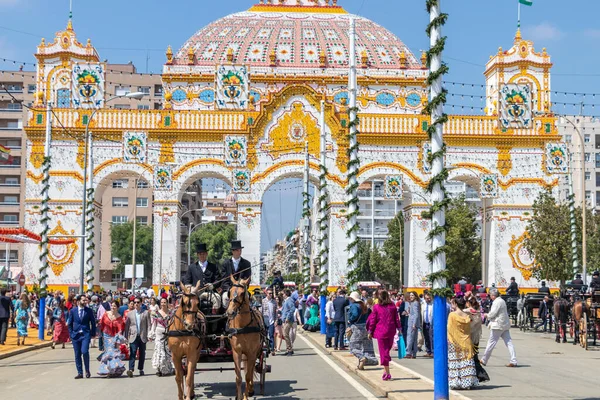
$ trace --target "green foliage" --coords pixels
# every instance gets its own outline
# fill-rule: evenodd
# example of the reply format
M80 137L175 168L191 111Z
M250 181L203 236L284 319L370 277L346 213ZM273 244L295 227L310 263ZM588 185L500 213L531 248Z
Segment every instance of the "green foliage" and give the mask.
M471 282L476 282L481 276L481 239L477 232L478 229L476 220L477 214L477 210L473 205L468 203L463 195L450 201L448 210L446 212L446 224L447 228L445 249L446 253L447 268L451 282L457 281L463 276L469 278Z
M115 224L111 225L110 235L111 241L111 253L113 257L117 257L121 260L117 267L122 270L125 264L132 264L133 234L133 222L129 222L122 224ZM142 225L138 223L136 229L136 264L144 264L144 274L146 279L152 277L153 255L153 227L150 225Z
M236 240L236 234L237 236L235 225L222 223L216 223L214 224L205 224L201 226L193 232L190 239L191 243L192 260L195 260L196 246L201 243L205 243L208 250L208 258L209 262L219 265L225 259L231 255L231 241Z
M571 246L571 236L569 206L565 203L557 203L551 192L547 190L539 195L533 206L533 216L527 227L528 237L525 238L524 247L535 259L535 267L532 275L537 279L560 281L563 285L565 281L573 279L574 274L582 270L573 271L573 260ZM600 215L595 215L588 209L586 213L587 266L596 266L600 261ZM575 211L577 248L580 261L582 258L582 209L578 207Z
M371 268L371 253L372 251L370 242L363 241L359 241L357 247L357 265L355 269L349 271L348 276L348 287L354 286L357 282L362 281L370 281L376 278Z
M388 224L388 237L380 250L382 259L380 264L373 262L373 268L379 280L399 286L401 279L401 259L404 253L400 251L400 241L403 240L404 226L403 215L400 211ZM371 259L377 260L376 256Z

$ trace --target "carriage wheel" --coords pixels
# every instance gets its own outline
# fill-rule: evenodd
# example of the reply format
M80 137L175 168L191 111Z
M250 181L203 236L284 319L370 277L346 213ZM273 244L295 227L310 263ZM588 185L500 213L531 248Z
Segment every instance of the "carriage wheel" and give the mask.
M263 349L259 360L260 370L260 392L261 396L264 396L265 392L265 382L267 370L266 358L267 350Z
M580 344L586 351L587 349L587 336L588 332L587 319L587 313L586 315L585 311L581 317L580 324Z

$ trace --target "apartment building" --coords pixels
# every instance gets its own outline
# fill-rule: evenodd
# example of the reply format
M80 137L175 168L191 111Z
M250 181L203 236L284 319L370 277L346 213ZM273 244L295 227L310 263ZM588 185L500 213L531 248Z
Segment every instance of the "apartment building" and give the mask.
M388 224L395 216L398 212L402 211L402 200L388 199L384 198L384 180L373 180L360 185L358 189L359 208L360 214L357 219L360 225L358 235L359 239L371 243L372 246L382 246L388 236Z
M570 157L570 166L572 174L576 205L580 205L582 196L585 196L586 202L589 207L596 211L600 211L600 118L594 117L570 116L559 117L558 130L567 146ZM559 196L560 200L566 200L569 190L566 177L560 177ZM581 149L581 139L583 140L584 148L583 153ZM584 179L584 190L581 184L582 178ZM584 164L583 173L582 177L582 159Z
M13 160L7 164L0 164L0 227L5 228L9 227L16 228L23 225L23 208L22 197L23 191L21 186L25 178L25 171L26 139L23 127L26 120L27 110L25 106L32 105L36 91L35 78L35 73L31 71L0 71L0 144L9 149ZM8 266L14 279L21 272L22 258L22 244L6 244L0 250L0 266Z

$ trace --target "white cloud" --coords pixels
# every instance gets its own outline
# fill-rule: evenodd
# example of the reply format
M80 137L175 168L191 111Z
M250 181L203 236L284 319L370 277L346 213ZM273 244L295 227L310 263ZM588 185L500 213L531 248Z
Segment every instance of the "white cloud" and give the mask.
M593 29L586 29L584 32L584 36L589 38L596 39L600 39L600 29L595 29L591 28Z
M556 40L562 38L565 34L555 26L547 22L542 23L531 27L524 28L524 39L530 39L535 41L546 40Z

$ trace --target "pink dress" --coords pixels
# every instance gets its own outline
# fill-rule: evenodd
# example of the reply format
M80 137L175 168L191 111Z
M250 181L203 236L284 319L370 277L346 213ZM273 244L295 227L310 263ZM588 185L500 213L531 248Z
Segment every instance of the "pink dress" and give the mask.
M375 304L367 321L366 327L368 332L377 340L380 356L381 366L389 366L389 362L391 361L390 350L392 349L396 332L401 330L401 326L396 307L393 303L390 303L385 305Z

